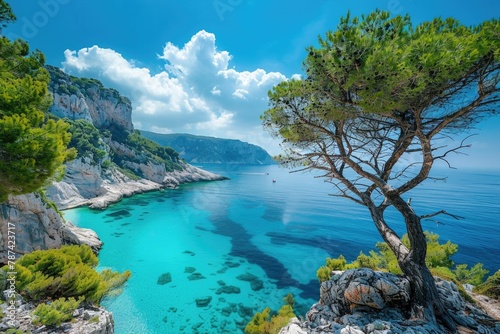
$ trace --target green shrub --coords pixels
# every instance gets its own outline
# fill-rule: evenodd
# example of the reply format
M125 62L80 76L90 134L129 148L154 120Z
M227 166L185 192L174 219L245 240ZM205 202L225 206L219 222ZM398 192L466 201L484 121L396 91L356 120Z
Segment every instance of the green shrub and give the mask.
M67 119L64 120L71 125L69 131L71 133L72 137L68 147L77 149L78 157L91 157L94 164L97 164L106 156L107 152L103 149L104 145L100 138L100 134L99 130L86 120L80 119L72 121Z
M73 312L78 308L80 304L83 300L83 297L77 300L74 298L61 298L54 301L49 304L42 303L37 306L33 313L35 317L33 321L34 325L58 326L65 322L69 321L72 317Z
M337 258L333 259L328 257L326 260L326 266L320 267L317 271L317 277L320 282L322 282L326 281L330 279L330 273L334 270L338 270L342 271L346 269L346 261L344 256L342 255L341 255Z
M478 263L469 270L467 268L467 264L456 265L455 274L458 281L463 284L468 283L476 286L482 284L484 281L484 277L488 274L488 270L484 269L482 263Z
M7 334L26 334L24 333L20 330L15 329L13 328L9 328L11 329L6 329L8 330L4 333Z
M293 306L294 300L292 295L288 294L284 299L286 304L281 307L275 315L271 315L271 311L269 307L267 307L261 312L257 312L251 321L247 325L245 328L245 334L276 334L285 326L286 326L290 319L295 317L295 314L293 312Z
M500 301L500 270L498 270L483 283L475 287L473 291L476 293L488 296L492 298L499 299Z
M100 274L94 269L98 263L98 259L89 247L85 245L72 245L50 250L37 251L27 254L18 259L16 263L16 270L17 274L16 287L21 294L30 300L38 302L65 297L84 297L87 302L99 304L103 297L115 291L128 280L131 274L128 270L121 274L110 270L105 270ZM7 266L2 269L7 272Z
M99 321L99 316L95 315L97 316L94 316L87 321L90 323L98 323Z

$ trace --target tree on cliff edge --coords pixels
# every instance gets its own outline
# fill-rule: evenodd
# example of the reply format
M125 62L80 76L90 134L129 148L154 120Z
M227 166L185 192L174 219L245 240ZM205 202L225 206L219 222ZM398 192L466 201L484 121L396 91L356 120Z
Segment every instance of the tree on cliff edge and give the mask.
M19 40L13 42L0 34L0 203L6 200L9 194L16 195L35 191L56 175L61 174L63 170L63 162L74 155L74 151L66 149L71 137L68 131L69 125L62 121L49 120L46 112L50 106L51 100L48 90L49 74L43 67L45 59L40 51L30 53L27 42ZM7 22L16 20L9 5L5 1L0 0L0 32Z
M453 331L457 325L440 300L434 280L425 262L426 242L420 220L446 212L418 214L402 196L427 179L434 163L438 160L446 161L447 155L464 147L463 143L452 146L444 146L457 134L470 128L484 117L498 113L500 102L500 24L498 20L487 21L476 27L466 27L453 19L437 19L413 27L408 16L391 17L388 12L376 11L360 18L342 17L336 32L328 32L324 38L319 38L319 47L309 47L304 66L306 73L303 79L282 82L269 92L270 107L262 117L264 126L274 135L283 139L284 155L279 157L283 164L308 170L321 170L324 178L335 186L339 196L347 198L367 208L379 233L396 256L400 267L411 283L412 319L423 319L435 323L439 321ZM410 247L406 247L384 217L388 207L395 207L404 222L410 241Z

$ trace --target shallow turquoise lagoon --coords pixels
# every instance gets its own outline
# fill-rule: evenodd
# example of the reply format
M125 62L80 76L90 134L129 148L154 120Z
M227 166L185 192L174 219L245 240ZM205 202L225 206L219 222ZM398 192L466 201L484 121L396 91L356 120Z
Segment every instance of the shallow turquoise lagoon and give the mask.
M279 308L285 295L292 292L296 300L296 312L301 315L319 297L319 287L315 274L326 258L343 254L351 261L362 251L367 252L380 240L367 212L362 207L329 195L333 188L310 174L292 173L277 166L243 166L205 165L205 169L231 177L228 181L184 185L179 188L139 195L126 199L102 212L82 208L65 211L65 217L79 226L94 229L105 243L100 255L100 268L111 268L118 271L131 270L132 276L120 295L106 299L102 304L114 314L116 334L167 333L241 333L253 314L269 306L273 309ZM412 194L412 205L423 214L443 209L465 218L459 222L440 217L444 225L424 220L424 228L439 234L442 241L449 240L459 245L459 253L454 258L456 263L482 263L492 272L500 269L500 206L498 202L500 173L458 172L446 171L450 176L445 184L429 182ZM402 226L397 224L396 229L402 232Z

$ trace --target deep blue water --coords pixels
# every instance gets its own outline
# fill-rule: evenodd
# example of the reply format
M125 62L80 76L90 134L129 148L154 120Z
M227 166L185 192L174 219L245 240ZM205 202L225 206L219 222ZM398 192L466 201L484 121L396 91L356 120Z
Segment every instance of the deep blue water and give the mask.
M123 271L129 268L133 275L121 295L106 299L103 305L114 313L116 334L167 333L239 333L254 313L268 307L278 309L286 293L293 293L297 303L297 313L303 313L319 296L316 269L323 265L326 257L336 257L342 253L350 262L362 251L368 252L381 240L365 208L340 198L329 196L335 189L308 173L292 173L277 166L203 165L205 169L230 177L229 181L189 184L179 188L139 195L125 199L104 211L94 211L84 208L65 211L65 217L80 226L94 229L105 243L100 255L100 267ZM456 263L474 264L480 262L492 273L500 268L500 172L459 171L446 169L435 172L434 176L448 176L446 182L427 181L421 188L412 192L412 205L419 215L444 210L464 218L458 221L446 216L435 217L442 223L423 221L424 229L440 234L441 243L449 240L459 245L459 251L453 258ZM388 218L398 233L405 232L395 213ZM170 274L171 282L161 285L157 281L162 274ZM196 299L211 298L208 306L197 306ZM242 280L244 274L253 274Z

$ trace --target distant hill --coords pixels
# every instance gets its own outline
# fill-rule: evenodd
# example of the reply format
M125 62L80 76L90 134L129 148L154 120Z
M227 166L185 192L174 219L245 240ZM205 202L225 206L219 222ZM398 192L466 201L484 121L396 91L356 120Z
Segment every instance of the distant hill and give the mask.
M188 134L162 134L146 131L141 131L141 134L145 137L156 142L161 145L171 147L178 152L180 157L184 159L189 163L210 163L245 164L274 164L276 163L272 158L265 150L258 146L237 140L194 135Z

